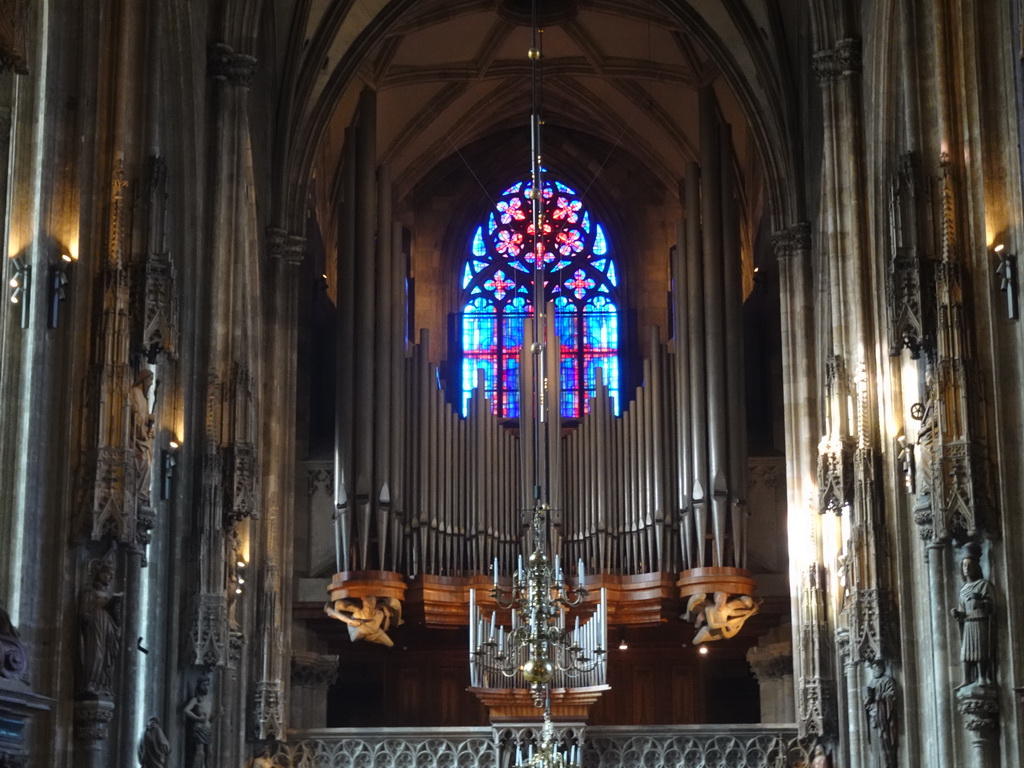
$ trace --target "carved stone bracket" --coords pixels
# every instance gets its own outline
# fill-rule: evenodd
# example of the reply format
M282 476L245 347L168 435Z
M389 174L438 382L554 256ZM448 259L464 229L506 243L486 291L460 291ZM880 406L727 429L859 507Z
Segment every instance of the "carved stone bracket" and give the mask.
M231 84L246 87L250 85L254 77L257 60L251 56L234 52L230 46L222 43L216 43L209 46L207 53L207 73L209 77L227 82Z
M130 449L114 447L101 447L95 451L94 474L89 496L89 518L91 522L90 538L96 542L108 535L121 543L135 543L136 484L134 454Z
M984 738L987 732L995 730L998 723L999 709L997 692L994 686L958 690L956 696L958 710L964 719L964 726L977 738Z
M805 221L797 223L787 228L773 233L772 238L772 243L777 259L783 259L790 258L801 252L809 251L811 244L811 234L810 223Z
M253 715L255 727L254 732L254 738L261 740L266 740L272 738L277 738L282 734L284 717L283 700L283 683L279 680L265 680L258 683L254 694Z
M836 709L836 687L834 681L817 678L801 678L799 682L799 691L797 699L797 710L798 724L803 737L831 737L835 732L837 720Z
M106 699L77 701L74 704L74 731L76 739L84 741L102 741L108 739L108 725L113 718L115 705L113 701Z
M887 591L875 588L862 588L854 591L851 595L850 645L851 660L858 662L871 662L887 657L891 652L893 644L891 599Z
M229 645L226 596L222 594L201 594L194 597L193 612L193 621L189 636L190 654L190 661L193 665L210 667L226 665Z
M819 51L812 56L812 66L816 77L821 85L858 73L862 70L861 45L859 39L844 39L837 42L835 48Z
M985 492L985 477L986 459L983 449L975 443L954 440L941 446L939 461L940 471L938 480L941 485L943 513L942 528L938 533L962 539L972 537L983 527L982 523L987 505L987 496ZM939 521L932 521L937 525Z
M277 228L267 228L268 253L271 259L279 260L287 264L297 265L303 261L306 249L306 237L299 235L290 235L285 230Z

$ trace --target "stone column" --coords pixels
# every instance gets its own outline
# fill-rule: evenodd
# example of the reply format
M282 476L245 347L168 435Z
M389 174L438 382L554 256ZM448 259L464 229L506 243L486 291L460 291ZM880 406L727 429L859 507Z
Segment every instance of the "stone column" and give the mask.
M339 669L339 656L330 654L320 654L313 652L295 652L292 657L290 713L292 727L300 731L326 727L326 696L328 688L337 680Z
M791 627L787 625L772 630L758 640L758 645L749 649L746 658L758 681L760 691L761 723L793 723L796 719L793 680L793 651Z

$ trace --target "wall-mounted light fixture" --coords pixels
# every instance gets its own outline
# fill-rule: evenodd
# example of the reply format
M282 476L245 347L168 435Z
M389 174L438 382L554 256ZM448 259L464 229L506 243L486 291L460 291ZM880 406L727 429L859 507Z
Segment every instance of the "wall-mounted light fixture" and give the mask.
M175 468L177 464L177 453L180 446L178 442L171 440L167 447L161 451L161 466L160 493L161 499L166 500L171 498L173 494Z
M996 269L996 273L1000 279L999 289L1006 295L1007 314L1010 319L1015 320L1019 318L1019 292L1016 255L1006 252L1003 244L995 245L994 252L999 259L999 263Z
M60 304L67 299L71 273L70 267L78 261L77 251L71 253L64 251L61 255L61 261L50 267L50 277L48 289L48 328L58 328Z
M9 281L9 286L12 290L10 302L21 306L21 325L23 329L28 327L29 319L30 300L31 266L27 264L19 257L10 258L13 274Z

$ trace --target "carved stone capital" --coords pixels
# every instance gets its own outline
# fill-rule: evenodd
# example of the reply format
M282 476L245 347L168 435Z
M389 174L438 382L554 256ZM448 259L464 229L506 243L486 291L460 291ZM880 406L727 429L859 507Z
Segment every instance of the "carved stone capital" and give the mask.
M254 695L253 714L255 726L254 733L255 738L259 740L276 739L282 734L284 717L283 702L283 683L279 680L265 680L258 683Z
M303 261L305 254L307 242L305 237L300 235L290 235L285 230L277 228L268 228L267 232L268 252L271 259L280 260L284 263L296 265Z
M291 673L293 686L317 689L326 689L336 681L339 673L339 656L332 654L319 654L311 652L298 652L292 655Z
M837 42L835 48L819 51L812 56L812 66L819 84L823 85L860 72L862 68L861 46L859 39L845 39Z
M781 260L793 257L799 253L809 251L811 246L811 231L809 222L804 221L795 224L787 228L773 233L772 238L772 243L777 259Z
M199 666L224 666L228 661L227 657L229 644L226 597L222 594L211 594L206 593L195 596L193 606L193 621L189 636L190 654L190 663Z
M113 718L115 706L111 699L80 700L74 703L74 727L75 738L84 741L101 741L108 739L108 725Z
M760 685L772 680L778 680L787 675L793 675L793 668L792 645L788 645L780 648L772 646L756 646L749 649L746 658Z
M253 57L245 54L235 53L231 47L222 43L216 43L209 46L207 53L207 73L209 77L227 82L231 84L246 87L250 85L253 79L257 60Z
M976 737L982 736L986 732L994 730L997 726L999 711L997 689L993 686L981 686L957 691L956 697L958 710L963 718L965 727Z

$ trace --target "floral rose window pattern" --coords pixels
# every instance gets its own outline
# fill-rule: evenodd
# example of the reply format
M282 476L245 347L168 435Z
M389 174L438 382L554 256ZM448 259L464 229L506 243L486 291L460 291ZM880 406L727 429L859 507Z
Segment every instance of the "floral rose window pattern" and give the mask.
M566 418L579 418L589 409L589 400L596 392L596 369L601 368L618 412L619 353L618 275L603 228L595 222L575 191L559 181L545 178L542 183L542 231L540 240L535 242L530 180L520 181L504 191L483 225L476 228L462 275L462 413L467 411L469 399L482 373L486 396L491 399L494 412L506 418L519 417L519 356L523 342L524 323L533 313L533 279L538 258L544 266L546 300L555 304L555 330L561 340L561 415Z

